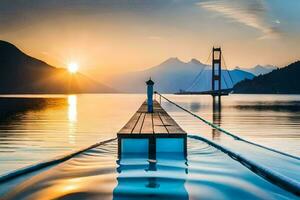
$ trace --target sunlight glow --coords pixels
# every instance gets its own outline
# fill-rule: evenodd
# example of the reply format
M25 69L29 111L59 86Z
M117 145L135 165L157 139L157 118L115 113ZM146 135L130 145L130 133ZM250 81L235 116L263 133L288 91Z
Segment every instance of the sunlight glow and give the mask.
M73 74L77 72L79 68L79 65L77 63L73 62L71 63L69 63L68 66L68 71Z

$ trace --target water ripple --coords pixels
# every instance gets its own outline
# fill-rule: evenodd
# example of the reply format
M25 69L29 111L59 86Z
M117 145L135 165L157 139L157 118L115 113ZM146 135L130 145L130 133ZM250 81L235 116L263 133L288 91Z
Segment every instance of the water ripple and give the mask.
M117 144L115 141L90 150L52 168L17 183L10 192L6 194L5 199L52 199L153 199L266 199L296 199L293 195L270 183L253 173L242 165L221 152L210 146L205 142L188 139L189 149L187 159L174 155L158 155L157 162L150 162L144 158L134 158L128 157L117 161Z

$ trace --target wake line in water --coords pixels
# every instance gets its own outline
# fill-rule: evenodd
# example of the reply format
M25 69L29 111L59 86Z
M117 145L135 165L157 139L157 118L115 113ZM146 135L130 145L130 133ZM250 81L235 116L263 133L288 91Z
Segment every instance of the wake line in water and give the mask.
M258 164L228 149L209 140L199 136L193 135L188 135L189 138L191 138L205 142L210 145L228 155L232 158L236 160L256 174L268 180L274 184L286 190L299 196L300 194L300 183L288 177L278 173L268 168L261 166Z
M219 130L219 131L228 135L237 140L239 140L252 145L278 153L295 159L300 160L300 157L299 157L282 152L275 149L258 144L244 139L223 129L217 125L214 124L208 121L192 112L181 106L172 101L160 94L161 93L156 92L156 94L160 95L163 98L170 103L174 105L180 109L186 112L210 126L215 129Z
M58 157L54 159L38 163L24 168L18 169L12 172L10 172L1 176L0 177L0 183L11 180L12 179L35 171L43 169L47 167L53 166L53 165L61 163L70 159L77 155L78 155L86 151L97 147L113 141L117 139L118 138L112 138L92 145L88 147L81 149L69 154Z

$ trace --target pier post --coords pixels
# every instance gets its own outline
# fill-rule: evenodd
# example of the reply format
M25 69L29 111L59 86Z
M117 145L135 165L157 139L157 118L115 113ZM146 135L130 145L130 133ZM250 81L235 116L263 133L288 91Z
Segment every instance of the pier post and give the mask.
M153 87L154 83L151 79L151 78L146 82L147 86L147 101L148 113L152 113L153 111Z

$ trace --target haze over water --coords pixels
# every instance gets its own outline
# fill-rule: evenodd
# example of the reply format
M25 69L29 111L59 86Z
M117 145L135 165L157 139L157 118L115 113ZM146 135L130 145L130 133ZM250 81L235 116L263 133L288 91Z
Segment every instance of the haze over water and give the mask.
M131 117L145 99L145 94L87 94L83 95L57 96L45 95L17 96L25 102L31 102L33 97L42 104L38 106L32 107L10 115L4 119L1 119L0 130L0 175L16 169L70 152L106 139L115 138L117 132ZM184 96L166 95L172 100L212 122L219 124L223 128L241 137L293 155L300 156L299 142L300 138L299 130L300 126L300 95L232 95L222 98L222 111L213 113L211 96ZM179 124L190 134L203 136L216 141L226 143L227 138L224 134L216 132L200 121L179 110L170 104L163 101L163 106ZM1 103L8 99L1 97Z

